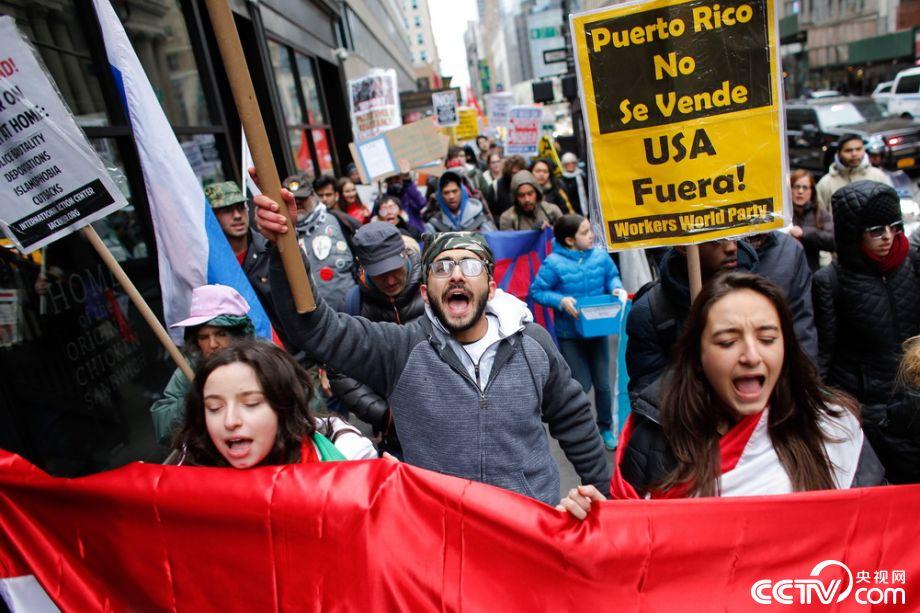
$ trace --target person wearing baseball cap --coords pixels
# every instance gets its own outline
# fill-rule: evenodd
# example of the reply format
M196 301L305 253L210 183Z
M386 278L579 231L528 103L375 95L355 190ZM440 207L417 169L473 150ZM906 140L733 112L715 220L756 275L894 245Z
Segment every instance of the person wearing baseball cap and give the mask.
M347 292L356 285L352 276L353 255L351 241L361 223L338 210L331 210L316 197L315 184L307 173L299 173L286 178L282 186L291 193L296 204L295 229L300 247L309 262L317 292L332 305L339 306ZM326 185L325 179L319 183Z
M209 185L204 188L205 194L218 221L247 278L254 289L259 302L265 311L281 343L287 343L277 318L268 283L268 272L269 260L267 256L268 243L262 235L254 231L250 222L248 201L235 181L227 181Z
M314 311L298 315L277 250L272 250L271 281L273 296L282 308L283 324L298 349L368 387L387 400L406 463L504 488L555 506L559 501L560 477L543 423L557 440L583 482L609 493L609 469L588 397L574 378L547 330L535 323L525 303L497 288L493 275L494 257L484 236L475 232L445 232L429 242L422 257L422 283L419 289L425 305L425 316L401 326L338 313L320 298ZM254 198L261 231L271 242L288 229L278 203L264 195ZM294 206L293 198L283 191L284 204L290 213Z
M421 277L421 265L418 250L407 248L406 239L394 224L379 221L369 223L358 230L354 238L355 268L356 287L350 290L339 310L350 315L359 315L371 321L405 324L425 315L425 305L420 293ZM329 376L331 387L342 408L353 413L360 419L373 426L375 434L380 434L380 449L397 457L403 457L386 399L363 384L340 373L331 372Z
M184 348L193 370L202 359L206 359L222 348L229 346L234 339L255 337L255 327L248 315L250 307L246 300L234 289L228 286L215 284L196 287L192 292L189 317L170 326L172 328L184 328ZM162 398L153 403L150 410L153 419L156 438L162 444L168 444L173 431L182 419L184 399L191 383L178 367L165 387Z

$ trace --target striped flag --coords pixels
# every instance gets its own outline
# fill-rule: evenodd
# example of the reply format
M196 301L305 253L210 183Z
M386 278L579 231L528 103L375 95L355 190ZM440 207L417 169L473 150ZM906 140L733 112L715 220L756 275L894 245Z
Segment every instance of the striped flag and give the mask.
M550 252L550 245L553 239L552 230L547 229L542 231L495 231L484 234L495 258L494 278L499 288L526 302L534 317L535 322L545 327L555 339L552 309L538 304L529 297L530 287L543 261Z
M269 320L223 233L200 184L181 148L119 19L108 0L93 0L103 35L109 64L131 124L142 169L157 244L159 273L166 324L170 325L187 317L189 313L192 289L207 284L220 284L234 287L251 306L250 316L260 337L271 338L272 332ZM182 331L171 330L177 341L181 341Z

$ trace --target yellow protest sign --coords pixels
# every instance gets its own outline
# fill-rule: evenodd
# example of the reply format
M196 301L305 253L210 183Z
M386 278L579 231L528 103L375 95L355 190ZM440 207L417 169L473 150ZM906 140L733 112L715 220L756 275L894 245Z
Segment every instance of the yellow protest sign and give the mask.
M475 108L469 108L463 107L458 109L459 123L454 129L455 139L459 142L461 141L474 140L479 133L479 129L478 114Z
M561 176L562 170L561 162L552 140L549 136L543 135L539 142L538 153L538 157L551 160L555 166L553 176Z
M777 62L776 16L773 0L652 0L572 15L571 24L594 171L608 246L613 249L694 243L776 229L784 225L786 174L780 78Z

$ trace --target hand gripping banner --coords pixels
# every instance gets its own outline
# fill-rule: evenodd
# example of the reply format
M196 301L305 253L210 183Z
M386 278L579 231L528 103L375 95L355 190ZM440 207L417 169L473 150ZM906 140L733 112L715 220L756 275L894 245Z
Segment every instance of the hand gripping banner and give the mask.
M17 456L0 452L0 595L9 600L17 577L33 575L59 608L69 611L185 610L258 611L708 611L912 611L920 604L920 556L916 544L920 486L904 486L755 498L606 502L580 522L543 504L500 489L382 460L263 468L244 471L135 464L93 476L70 480L51 478Z

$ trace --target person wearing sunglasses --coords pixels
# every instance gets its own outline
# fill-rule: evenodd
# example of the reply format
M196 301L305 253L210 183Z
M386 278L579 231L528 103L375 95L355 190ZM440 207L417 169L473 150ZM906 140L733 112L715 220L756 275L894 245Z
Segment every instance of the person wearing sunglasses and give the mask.
M583 482L609 493L609 469L589 401L546 330L537 324L524 303L497 288L493 275L494 257L483 235L473 232L445 232L427 240L421 263L423 279L420 291L425 304L425 315L402 326L337 313L318 298L316 311L298 315L276 249L272 248L271 281L273 297L282 305L283 326L293 338L295 348L369 387L387 401L406 462L423 468L500 487L554 506L560 499L560 477L544 422ZM272 242L288 228L276 202L263 195L254 199L262 233ZM293 196L283 189L284 204L294 213Z
M911 249L904 231L899 196L892 187L873 181L858 181L835 191L832 200L837 261L819 270L814 276L813 299L819 342L819 368L826 383L842 389L854 396L864 405L883 405L892 393L905 340L920 333L920 269L916 251ZM862 415L870 441L886 418L884 413L867 411ZM883 447L872 440L873 447Z

